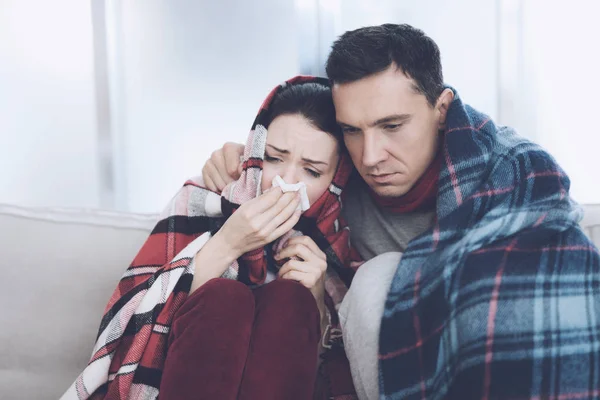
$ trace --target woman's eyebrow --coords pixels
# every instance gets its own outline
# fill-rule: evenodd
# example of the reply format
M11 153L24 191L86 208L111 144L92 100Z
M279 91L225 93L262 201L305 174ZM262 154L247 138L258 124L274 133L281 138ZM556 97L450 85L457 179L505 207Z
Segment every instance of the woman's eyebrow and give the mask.
M323 161L311 160L312 159L302 158L302 160L308 163L315 164L319 164L328 165L328 163Z
M274 146L270 144L267 144L268 147L270 147L276 151L277 151L283 154L288 154L290 153L289 150L281 149Z
M324 165L328 165L328 163L324 161L313 160L311 159L306 158L302 158L303 161L309 163L317 165L320 164ZM272 148L274 150L283 154L288 154L291 152L288 150L279 148L270 144L267 144L267 146Z

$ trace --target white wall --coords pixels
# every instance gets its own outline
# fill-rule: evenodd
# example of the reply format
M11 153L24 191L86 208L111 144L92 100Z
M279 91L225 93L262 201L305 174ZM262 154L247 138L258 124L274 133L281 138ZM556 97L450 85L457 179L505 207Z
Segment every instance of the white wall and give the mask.
M124 194L117 199L119 208L152 212L160 210L188 177L200 174L206 158L226 141L244 142L260 105L270 90L284 80L298 73L296 31L293 0L269 0L251 2L230 0L218 1L120 1L116 57L120 57L116 79L118 84L116 144L122 147L116 164L117 190Z
M523 43L521 80L526 83L519 95L530 99L528 108L521 108L520 119L526 122L534 139L552 153L571 178L573 198L582 203L600 203L600 125L598 121L598 97L600 93L600 45L599 2L586 0L572 0L567 3L558 1L528 0L523 3Z
M0 202L44 206L71 206L98 207L98 174L96 158L94 95L90 3L79 0L54 0L50 2L31 0L0 0Z

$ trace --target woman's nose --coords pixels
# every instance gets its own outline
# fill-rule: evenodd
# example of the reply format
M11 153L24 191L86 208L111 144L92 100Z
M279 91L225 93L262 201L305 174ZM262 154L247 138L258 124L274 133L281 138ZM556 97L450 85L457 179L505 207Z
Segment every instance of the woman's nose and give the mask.
M296 170L297 169L293 167L289 167L282 171L284 175L281 175L282 179L287 183L292 184L294 184L298 182Z

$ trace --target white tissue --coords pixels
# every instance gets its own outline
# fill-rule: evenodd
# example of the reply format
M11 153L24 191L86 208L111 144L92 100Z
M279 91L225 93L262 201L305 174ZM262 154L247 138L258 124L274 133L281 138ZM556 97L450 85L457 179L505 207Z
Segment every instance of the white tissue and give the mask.
M283 192L289 192L296 191L300 193L300 197L301 201L297 208L303 212L309 209L310 205L306 190L306 184L303 182L299 182L295 184L289 184L284 181L278 174L272 181L272 187L280 187Z

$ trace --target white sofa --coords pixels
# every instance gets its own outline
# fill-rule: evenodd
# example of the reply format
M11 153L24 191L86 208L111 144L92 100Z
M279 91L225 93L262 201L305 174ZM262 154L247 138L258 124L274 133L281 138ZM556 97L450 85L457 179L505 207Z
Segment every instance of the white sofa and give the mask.
M105 305L121 275L156 222L156 216L88 210L25 208L0 204L0 271L2 279L0 325L0 400L57 399L87 364ZM586 216L581 224L600 248L600 205L586 207Z

